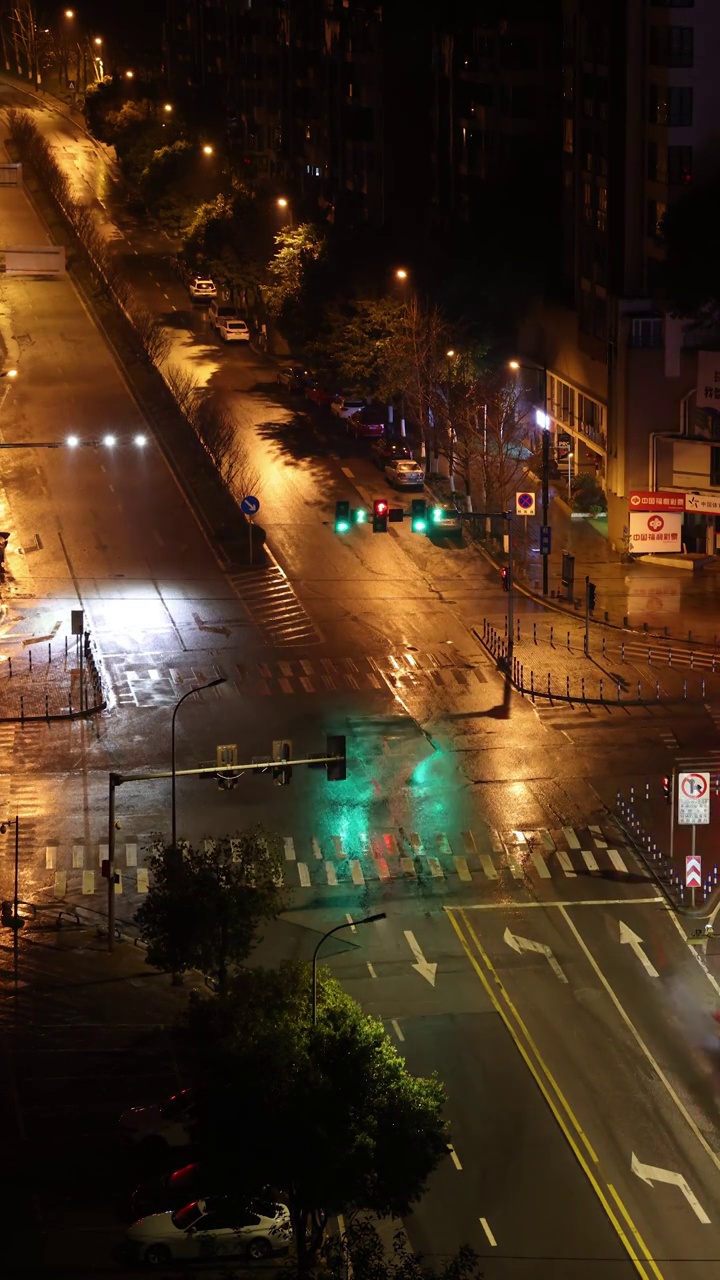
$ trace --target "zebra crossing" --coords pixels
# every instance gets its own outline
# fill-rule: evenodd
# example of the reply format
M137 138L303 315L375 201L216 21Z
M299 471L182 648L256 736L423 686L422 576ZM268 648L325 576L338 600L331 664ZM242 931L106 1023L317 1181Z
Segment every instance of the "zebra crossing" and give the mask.
M482 667L488 663L453 652L418 652L407 650L376 656L317 656L244 664L240 662L204 662L202 668L181 659L168 663L150 653L140 666L136 658L124 656L106 659L106 664L119 705L153 706L163 703L175 703L182 689L221 676L227 683L207 696L220 697L247 696L249 692L262 697L279 697L377 691L422 685L438 690L447 689L454 693L470 693L487 679Z
M484 892L574 880L581 876L618 879L647 875L617 828L608 820L605 827L495 830L418 833L404 829L358 834L351 839L340 834L280 837L283 886L298 890L351 887L395 881L407 884L444 886ZM107 893L107 882L102 876L102 865L107 856L107 844L76 843L68 847L45 846L45 864L51 896L58 900ZM148 872L140 859L138 841L127 841L116 848L115 867L119 878L114 892L120 895L144 895L148 889Z
M229 580L256 625L260 628L271 643L286 647L321 643L322 638L316 626L300 602L294 590L283 571L276 564L266 568L237 571L229 575Z

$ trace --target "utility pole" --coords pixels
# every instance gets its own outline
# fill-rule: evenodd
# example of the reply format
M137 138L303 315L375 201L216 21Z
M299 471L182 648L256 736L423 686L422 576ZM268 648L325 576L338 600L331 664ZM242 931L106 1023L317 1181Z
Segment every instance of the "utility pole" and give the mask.
M585 655L589 657L589 631L590 609L590 584L589 575L586 575L585 580L585 626L584 649Z
M505 514L508 522L508 632L507 659L508 669L511 668L514 643L514 594L513 587L514 583L513 516L512 509Z
M544 529L548 529L549 487L549 420L547 414L547 366L543 364L543 416L542 420L544 424L542 431L542 489L541 494L542 516L542 524ZM548 550L544 544L542 552L542 588L543 596L547 596L549 588L548 559Z

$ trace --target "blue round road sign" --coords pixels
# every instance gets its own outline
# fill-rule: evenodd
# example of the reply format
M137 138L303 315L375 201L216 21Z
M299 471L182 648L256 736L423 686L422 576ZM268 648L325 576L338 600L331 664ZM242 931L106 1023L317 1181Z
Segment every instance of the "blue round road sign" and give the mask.
M259 511L260 507L259 500L254 496L249 495L243 498L240 505L243 513L249 515L254 515Z
M530 493L519 493L517 499L517 503L520 508L525 509L531 509L534 503L534 495Z

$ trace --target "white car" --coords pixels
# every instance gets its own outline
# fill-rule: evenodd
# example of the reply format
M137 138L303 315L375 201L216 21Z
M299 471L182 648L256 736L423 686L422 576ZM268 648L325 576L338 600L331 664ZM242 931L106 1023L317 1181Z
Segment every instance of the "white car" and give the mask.
M334 397L330 403L331 412L338 418L348 418L353 414L363 409L366 403L366 399L359 394L351 393L340 393Z
M192 1141L192 1128L195 1117L195 1106L192 1090L186 1089L170 1097L163 1104L129 1108L120 1115L119 1124L121 1136L129 1145L177 1148L188 1146Z
M215 284L211 278L205 276L193 275L188 282L188 291L192 300L197 301L209 301L217 298L217 292Z
M292 1238L290 1215L286 1205L266 1204L243 1208L226 1198L195 1201L179 1210L151 1215L134 1223L126 1233L127 1252L137 1261L160 1268L174 1261L244 1256L253 1259L265 1258L288 1247Z
M425 472L422 466L414 460L398 458L391 461L384 467L384 474L389 483L397 488L406 487L420 487L424 485L425 477Z
M249 342L250 338L250 334L248 326L244 320L235 318L220 316L216 321L214 326L221 340L226 342L239 341Z

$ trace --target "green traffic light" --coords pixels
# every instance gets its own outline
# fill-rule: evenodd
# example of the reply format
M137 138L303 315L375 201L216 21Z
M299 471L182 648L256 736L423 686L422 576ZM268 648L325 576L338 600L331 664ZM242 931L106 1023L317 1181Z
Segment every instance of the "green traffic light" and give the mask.
M367 518L367 512L361 508L357 508L353 513L354 518L355 522L359 524L366 522Z
M427 532L427 522L423 519L417 519L413 521L412 528L414 532L423 533Z
M335 533L345 533L349 531L350 527L349 523L343 520L338 520L335 524Z
M443 509L439 507L435 507L432 513L432 517L434 522L438 522L442 519L443 515Z

